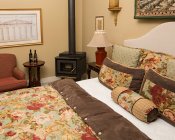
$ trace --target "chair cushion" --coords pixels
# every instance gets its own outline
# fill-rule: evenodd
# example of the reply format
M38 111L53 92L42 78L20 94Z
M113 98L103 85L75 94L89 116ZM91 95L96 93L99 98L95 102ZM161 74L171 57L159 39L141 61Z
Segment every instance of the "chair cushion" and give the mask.
M13 77L8 77L6 78L1 78L0 81L0 92L3 92L12 90L16 89L23 88L27 87L27 81L25 80L18 80Z

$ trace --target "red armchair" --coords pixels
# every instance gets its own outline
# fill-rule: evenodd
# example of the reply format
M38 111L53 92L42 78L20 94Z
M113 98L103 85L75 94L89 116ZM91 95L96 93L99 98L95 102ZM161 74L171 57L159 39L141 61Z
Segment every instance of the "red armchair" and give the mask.
M16 60L16 56L13 54L0 54L0 92L8 91L27 87L27 81L25 80L25 76L24 72L23 72L17 68Z

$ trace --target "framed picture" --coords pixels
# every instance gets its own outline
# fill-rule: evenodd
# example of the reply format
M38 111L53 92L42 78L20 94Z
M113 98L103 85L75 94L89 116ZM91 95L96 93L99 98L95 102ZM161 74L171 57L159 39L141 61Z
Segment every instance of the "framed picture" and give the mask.
M95 19L95 30L104 30L104 16L96 16Z
M135 16L133 17L138 18L175 18L175 1L171 0L135 0Z
M42 33L41 13L41 9L0 9L0 48L9 47L21 46L32 45L36 45L43 44Z

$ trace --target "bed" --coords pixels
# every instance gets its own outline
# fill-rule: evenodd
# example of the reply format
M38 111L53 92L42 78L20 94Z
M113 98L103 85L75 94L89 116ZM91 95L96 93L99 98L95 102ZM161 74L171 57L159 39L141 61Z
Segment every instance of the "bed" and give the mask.
M174 140L175 138L174 134L175 130L174 126L171 125L161 119L159 119L152 123L148 124L139 120L118 105L116 105L111 98L111 90L110 90L102 85L103 84L99 83L98 78L94 78L92 79L78 82L78 84L86 90L91 95L99 100L103 102L109 106L118 113L120 114L132 123L143 132L152 139L155 140ZM100 97L99 95L100 93Z
M159 119L152 123L148 124L145 123L140 121L121 107L113 102L111 98L111 90L110 90L99 83L98 78L93 78L93 79L81 81L77 82L80 86L86 90L89 94L103 102L109 106L113 109L118 113L125 117L128 120L134 124L138 128L153 140L174 140L175 138L174 131L175 133L175 127L169 124L163 120ZM175 41L174 36L175 38L175 22L169 22L162 24L154 28L150 31L144 35L138 38L134 39L132 39L124 40L124 45L137 48L143 48L154 51L159 52L161 52L175 56L175 51L174 47Z
M68 79L56 81L49 85L44 86L18 90L4 93L0 95L0 139L13 139L17 140L23 139L28 140L76 140L80 139L85 140L95 140L99 139L110 140L133 140L137 139L142 140L146 139L161 140L175 140L175 134L174 136L175 128L173 126L161 119L158 119L154 122L148 124L139 120L115 103L111 98L111 90L100 83L98 78L91 78L93 79L83 80L76 83L72 80ZM153 51L161 51L175 56L175 52L172 45L175 44L175 39L173 39L175 31L175 22L171 22L160 25L144 36L137 39L125 40L124 44L128 46L140 48L146 48L148 45L152 47L146 49L153 49ZM160 47L158 48L154 47L155 45Z

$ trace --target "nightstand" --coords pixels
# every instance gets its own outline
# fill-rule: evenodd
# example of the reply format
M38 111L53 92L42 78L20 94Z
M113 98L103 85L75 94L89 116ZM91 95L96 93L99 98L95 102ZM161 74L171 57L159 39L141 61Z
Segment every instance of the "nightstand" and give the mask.
M23 65L23 66L28 68L29 80L29 86L27 87L30 87L41 86L40 79L40 67L44 65L46 63L43 61L38 61L37 63L33 63L25 62ZM36 68L36 72L35 70Z
M92 62L88 63L87 73L88 75L88 79L90 79L91 74L91 70L92 70L98 73L100 72L100 68L102 67L98 66L97 66L95 62Z

